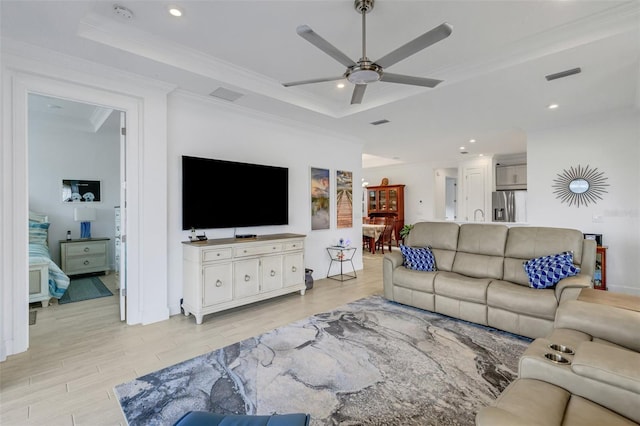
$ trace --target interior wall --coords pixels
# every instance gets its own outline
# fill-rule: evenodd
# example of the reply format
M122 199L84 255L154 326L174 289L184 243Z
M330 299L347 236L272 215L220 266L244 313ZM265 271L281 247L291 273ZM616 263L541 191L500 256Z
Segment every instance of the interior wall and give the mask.
M61 118L53 120L42 120L29 115L29 210L48 215L51 224L49 230L49 247L52 258L60 266L60 248L59 241L66 239L67 230L71 231L72 238L80 238L80 223L74 221L74 207L91 207L96 209L96 220L91 223L92 236L110 238L109 259L112 270L114 265L114 206L120 205L119 180L119 163L120 159L119 140L119 112L114 111L111 116L97 132L81 130L67 123ZM101 180L101 202L87 203L63 203L61 197L62 179Z
M363 176L370 186L378 186L385 177L389 179L389 184L405 184L404 194L405 204L405 224L410 224L421 221L432 220L436 219L434 202L435 196L435 181L433 165L426 163L419 163L415 164L406 164L368 168L363 170Z
M326 277L330 261L325 247L336 244L340 238L349 239L357 245L361 239L361 158L362 144L357 141L346 140L321 129L305 129L292 123L254 112L227 102L205 99L182 92L173 92L168 99L168 199L169 305L172 314L179 313L179 301L182 296L182 241L188 241L188 231L181 230L181 156L186 155L285 167L289 168L289 224L282 226L268 226L237 229L238 233L272 234L277 233L292 233L305 234L305 266L314 270L313 277L317 279ZM310 167L329 168L331 180L331 229L311 231ZM336 170L353 171L353 203L354 226L350 228L336 229L336 185L335 176ZM228 238L234 236L234 228L204 230L209 238ZM353 261L356 269L362 269L361 251L357 250ZM211 182L211 185L232 185L235 177L227 182ZM256 190L263 189L269 182L256 182ZM260 210L269 206L256 206L256 214L260 214ZM233 208L226 205L224 200L220 200L221 208Z
M578 122L570 123L563 127L530 133L528 137L528 221L533 225L567 227L579 229L585 233L603 234L603 245L608 246L607 257L607 286L613 291L640 294L640 219L640 115L640 111L630 110L614 111L605 116L587 117ZM561 202L553 192L554 179L564 170L578 166L596 168L607 177L607 191L597 203L578 207Z
M174 86L64 56L42 49L32 49L24 45L14 48L3 43L0 74L4 96L0 97L2 108L0 117L2 192L0 196L0 302L0 362L10 355L28 350L29 337L28 312L28 252L27 247L28 201L27 109L28 94L35 93L113 107L127 113L127 224L127 324L147 324L168 318L167 293L167 165L166 126L157 124L166 122L167 94Z

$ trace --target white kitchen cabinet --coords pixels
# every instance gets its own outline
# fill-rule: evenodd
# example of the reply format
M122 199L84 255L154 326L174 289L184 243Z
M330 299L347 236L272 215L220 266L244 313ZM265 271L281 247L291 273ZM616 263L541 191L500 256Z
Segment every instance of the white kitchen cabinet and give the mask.
M527 185L527 164L520 164L518 165L514 165L500 166L496 167L496 190L526 189Z
M304 255L304 235L292 234L275 234L246 239L237 239L233 238L209 240L200 242L183 242L183 293L182 308L186 316L193 314L200 325L205 315L297 291L304 295L306 289L305 282Z

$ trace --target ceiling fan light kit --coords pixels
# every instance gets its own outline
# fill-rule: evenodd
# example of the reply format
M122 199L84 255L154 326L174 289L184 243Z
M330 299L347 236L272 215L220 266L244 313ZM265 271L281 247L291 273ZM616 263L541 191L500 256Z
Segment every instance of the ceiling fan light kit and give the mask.
M379 81L433 88L443 80L387 73L384 69L448 37L452 32L452 26L446 22L442 24L389 53L376 61L370 61L366 55L366 15L374 8L374 0L355 0L354 5L356 11L362 15L362 57L356 62L316 33L308 25L301 25L296 30L297 34L343 65L347 67L345 73L340 76L299 81L282 84L286 87L338 80L345 78L355 85L352 97L351 104L361 104L367 85Z

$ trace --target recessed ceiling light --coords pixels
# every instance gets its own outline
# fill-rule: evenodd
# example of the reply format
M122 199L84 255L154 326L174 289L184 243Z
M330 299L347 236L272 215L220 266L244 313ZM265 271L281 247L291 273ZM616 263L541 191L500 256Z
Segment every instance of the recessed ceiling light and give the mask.
M559 107L559 105L557 104L551 104L546 108L551 109L555 109Z
M459 148L460 150L464 150L466 148L464 146L460 146Z
M181 17L183 14L182 10L176 7L170 7L169 10L169 12L172 16L177 17Z
M341 88L340 89L345 87L345 84L343 83L338 83L337 86L337 88Z
M474 139L470 139L469 141L470 143L474 143L477 141Z

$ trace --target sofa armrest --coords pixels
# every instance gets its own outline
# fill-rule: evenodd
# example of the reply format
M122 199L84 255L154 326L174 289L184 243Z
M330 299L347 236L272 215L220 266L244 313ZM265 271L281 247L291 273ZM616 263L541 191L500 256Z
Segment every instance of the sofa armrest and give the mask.
M389 300L395 300L393 297L393 273L395 269L403 264L403 257L401 253L397 251L393 252L385 253L383 260L383 277L384 297Z
M640 312L597 303L591 303L578 300L571 300L559 305L554 322L554 328L566 328L580 331L596 338L605 340L635 351L640 353L640 341L639 337L640 323Z
M594 342L587 341L581 343L577 349L572 364L571 368L573 372L581 376L627 390L640 395L640 353L624 349L609 345L605 345Z
M397 267L402 265L404 260L403 259L402 253L398 251L393 251L395 252L387 252L384 256L384 261L387 262L387 261L391 262L391 266L394 270Z
M591 288L592 285L591 276L582 273L577 275L565 278L559 281L556 285L555 290L555 294L558 304L571 300L575 300L578 298L580 291L584 288Z

